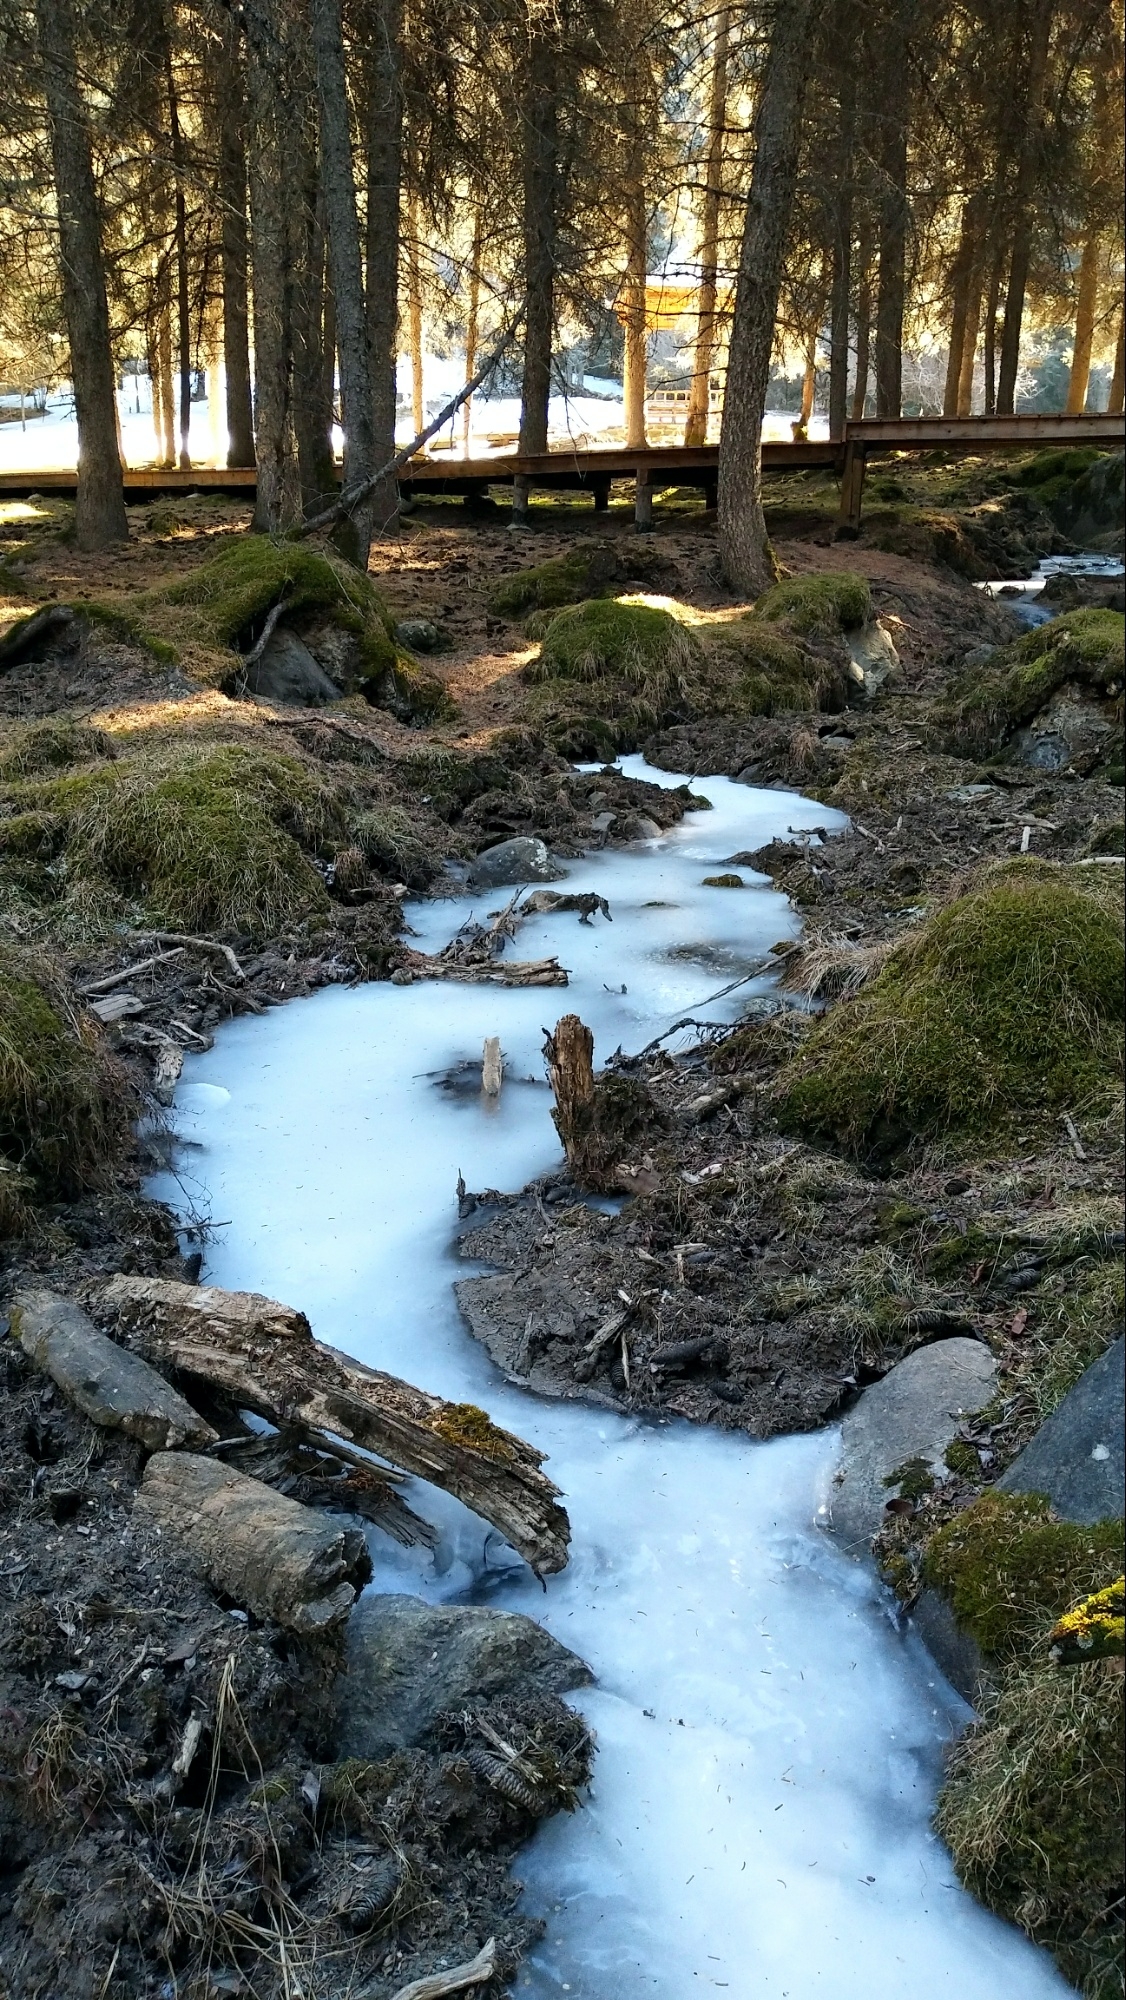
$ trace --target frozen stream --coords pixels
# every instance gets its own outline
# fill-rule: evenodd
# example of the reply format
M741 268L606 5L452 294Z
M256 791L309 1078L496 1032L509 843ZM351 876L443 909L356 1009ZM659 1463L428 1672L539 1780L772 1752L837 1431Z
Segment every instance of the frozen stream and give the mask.
M1046 1958L962 1893L928 1824L944 1743L967 1713L915 1640L898 1634L869 1572L844 1560L814 1524L836 1458L833 1432L757 1444L679 1424L655 1428L595 1409L541 1402L504 1382L461 1326L451 1295L455 1181L516 1188L558 1158L540 1052L543 1026L572 1008L594 1027L598 1054L642 1045L685 1012L733 1019L753 986L706 1010L698 1004L798 927L786 900L747 869L742 893L699 886L716 865L789 829L841 824L839 816L810 801L718 780L693 780L715 805L659 840L574 864L571 881L608 897L614 922L587 929L570 916L530 921L518 938L521 958L556 950L573 973L569 992L380 983L333 990L223 1028L211 1053L188 1061L177 1101L180 1182L162 1178L152 1190L183 1207L183 1187L218 1223L206 1277L221 1286L258 1289L306 1309L319 1337L454 1399L474 1401L545 1449L574 1525L572 1564L543 1591L497 1538L446 1496L418 1487L411 1502L444 1525L438 1555L400 1550L377 1534L375 1590L413 1589L433 1599L484 1601L530 1612L591 1662L600 1684L576 1698L597 1732L599 1751L587 1809L549 1824L521 1859L530 1907L548 1917L546 1938L519 1978L517 1993L591 2000L675 2000L721 1988L734 2000L933 2000L1043 2000L1069 1992ZM437 1078L501 1033L508 1071L498 1107L438 1087ZM410 907L423 949L442 945L470 908L494 908L507 892ZM626 771L674 785L633 758Z

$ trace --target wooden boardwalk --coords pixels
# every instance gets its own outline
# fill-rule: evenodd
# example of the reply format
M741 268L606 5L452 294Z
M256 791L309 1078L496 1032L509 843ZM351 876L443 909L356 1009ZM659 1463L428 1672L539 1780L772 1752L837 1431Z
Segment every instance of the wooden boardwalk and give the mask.
M613 481L629 480L634 488L636 525L651 526L654 494L675 487L693 487L704 493L707 506L715 506L720 447L671 445L562 449L539 455L506 454L474 459L452 458L443 453L419 454L404 470L399 483L406 499L437 495L482 496L492 487L511 487L515 515L524 514L532 490L589 491L598 512L607 508ZM1113 451L1126 445L1126 424L1122 415L1032 415L999 417L879 419L848 423L842 441L765 442L761 455L766 473L822 467L841 479L841 521L856 527L860 523L865 469L869 458L937 451L967 455L1085 445ZM186 471L153 466L127 469L124 486L129 499L204 493L253 496L256 480L255 470L201 467ZM0 472L0 498L75 492L76 473L69 471Z

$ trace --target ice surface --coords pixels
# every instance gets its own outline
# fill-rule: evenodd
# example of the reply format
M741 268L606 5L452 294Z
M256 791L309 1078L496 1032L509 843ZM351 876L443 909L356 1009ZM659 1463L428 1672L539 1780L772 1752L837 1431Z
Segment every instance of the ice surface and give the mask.
M225 1027L209 1055L189 1059L177 1100L178 1174L153 1189L183 1207L189 1196L221 1225L207 1257L211 1282L263 1290L307 1310L320 1337L448 1396L476 1401L546 1450L574 1524L573 1562L544 1592L498 1537L447 1496L416 1486L410 1499L443 1528L437 1552L403 1551L375 1534L376 1590L415 1589L434 1599L488 1602L529 1611L593 1664L600 1685L576 1698L599 1734L593 1794L583 1812L550 1823L521 1859L529 1906L548 1920L546 1937L520 1975L517 1993L594 2000L675 2000L721 1988L733 1999L1042 2000L1069 1991L1046 1958L964 1896L928 1825L944 1744L966 1713L917 1642L898 1633L870 1573L842 1558L814 1524L837 1454L835 1433L758 1444L677 1424L655 1426L532 1398L504 1381L462 1328L451 1298L454 1183L516 1187L558 1157L540 1054L542 1027L572 1008L594 1027L599 1052L640 1046L682 1014L733 1018L753 985L706 1007L705 997L798 927L785 900L744 867L744 891L703 889L700 879L732 854L794 829L840 826L840 816L810 801L712 779L692 781L714 804L662 839L574 864L571 884L608 897L614 922L583 926L569 915L530 922L518 936L521 957L556 949L573 974L569 992L432 985L340 988ZM442 1074L475 1058L487 1034L501 1034L509 1072L499 1105L439 1087ZM501 902L496 893L409 908L424 949L442 944L466 914ZM725 974L714 971L668 953L685 944L720 956ZM632 759L624 768L662 783L679 782Z

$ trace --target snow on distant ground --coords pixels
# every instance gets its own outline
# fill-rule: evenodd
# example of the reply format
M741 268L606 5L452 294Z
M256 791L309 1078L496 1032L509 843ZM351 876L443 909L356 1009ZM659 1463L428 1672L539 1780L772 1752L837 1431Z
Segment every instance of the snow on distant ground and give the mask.
M70 470L77 464L77 428L70 394L52 395L44 415L0 422L0 471ZM583 386L588 393L552 397L549 410L549 442L552 449L586 449L623 443L624 415L619 384L607 378L587 377ZM488 398L479 394L473 398L468 456L485 457L513 451L519 427L519 399L514 396ZM139 468L155 463L155 442L145 383L138 392L132 384L118 396L122 441L127 464ZM190 453L193 465L201 468L225 463L226 437L222 420L214 424L207 400L191 405ZM426 379L428 417L432 417L461 382L460 367L436 360ZM431 444L429 450L464 456L463 419L460 410ZM767 412L763 436L769 440L790 440L793 413ZM398 443L407 444L414 433L410 415L400 418L396 434ZM678 442L676 429L652 426L651 442ZM810 424L810 435L816 439L828 436L827 420L817 415ZM333 435L338 453L342 442L338 429Z

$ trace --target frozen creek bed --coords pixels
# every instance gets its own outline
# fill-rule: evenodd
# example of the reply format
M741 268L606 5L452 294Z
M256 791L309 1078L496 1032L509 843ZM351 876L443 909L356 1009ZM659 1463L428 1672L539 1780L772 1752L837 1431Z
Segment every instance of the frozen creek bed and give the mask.
M183 1142L176 1170L152 1191L215 1217L206 1277L220 1286L260 1290L305 1309L319 1337L453 1399L475 1401L545 1450L573 1522L572 1564L545 1592L490 1530L433 1488L411 1497L444 1531L437 1552L404 1551L375 1533L376 1590L413 1590L433 1600L486 1602L531 1613L592 1664L599 1685L575 1698L598 1734L594 1786L584 1811L549 1823L521 1858L529 1906L548 1921L545 1939L518 1976L517 1993L591 2000L675 2000L721 1988L734 2000L933 2000L1044 2000L1070 1991L1045 1956L963 1894L929 1824L944 1745L968 1714L916 1640L898 1631L871 1572L844 1559L815 1524L837 1455L834 1432L756 1443L680 1424L652 1427L595 1409L542 1402L505 1383L464 1330L453 1302L455 1185L460 1168L472 1186L518 1187L558 1158L540 1052L543 1026L572 1009L594 1027L597 1052L640 1047L682 1014L734 1019L754 985L706 1008L698 1004L798 927L787 901L746 868L743 892L700 886L729 857L791 830L839 827L841 816L798 796L694 778L713 805L657 841L589 857L570 869L572 884L608 897L614 921L585 928L571 916L532 920L520 932L521 958L557 951L572 973L569 992L380 983L330 991L224 1028L211 1052L187 1063L174 1117ZM507 1078L499 1104L451 1092L439 1082L501 1034ZM411 906L421 949L437 949L470 911L498 905L510 891ZM663 784L683 782L630 759L622 768Z

